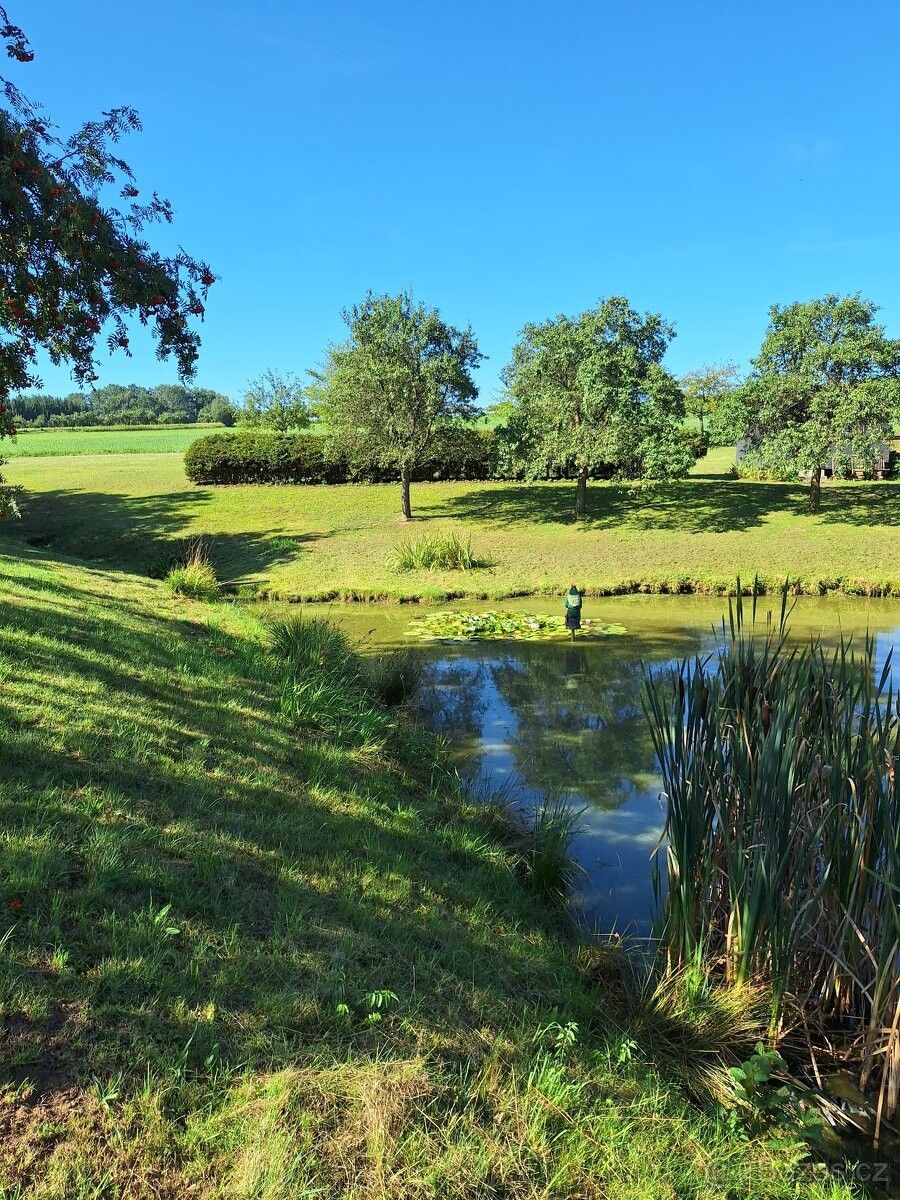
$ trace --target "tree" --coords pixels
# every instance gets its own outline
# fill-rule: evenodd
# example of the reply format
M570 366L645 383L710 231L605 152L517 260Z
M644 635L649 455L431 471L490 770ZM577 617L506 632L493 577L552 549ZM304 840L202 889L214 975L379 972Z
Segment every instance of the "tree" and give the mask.
M238 413L228 396L198 388L198 397L200 404L196 419L201 422L207 422L218 423L226 427L234 427Z
M710 444L717 446L735 446L738 441L743 438L748 427L746 400L743 386L739 384L731 390L724 393L719 397L715 407L710 413L706 432Z
M519 455L533 473L573 466L577 480L575 517L585 517L587 480L593 470L634 468L650 478L684 474L694 458L678 427L684 403L677 381L660 364L675 331L657 314L639 315L623 297L611 297L573 319L562 315L540 324L525 325L503 377L516 408L512 422Z
M239 414L240 423L252 427L270 428L280 433L308 428L311 421L311 414L306 395L306 389L294 375L286 374L270 369L261 374L248 385L243 395L243 407Z
M683 376L680 381L684 397L685 412L699 420L701 435L706 432L705 423L706 419L714 416L725 399L735 389L737 382L737 365L731 362L722 364L708 364Z
M150 223L172 221L172 206L154 193L142 204L130 167L112 151L123 135L141 128L137 113L127 106L110 110L66 138L10 80L0 81L6 106L0 110L0 434L13 432L7 405L11 392L40 384L33 369L41 348L54 364L68 362L79 385L97 380L96 347L105 329L107 349L129 351L128 316L154 329L159 358L174 357L182 379L193 377L200 342L191 320L203 316L206 293L215 279L208 266L182 251L169 257L154 251L141 234ZM0 4L0 35L12 60L25 65L35 57L22 30L11 22ZM111 190L117 187L126 204L109 203Z
M771 307L769 324L750 379L742 391L748 420L749 460L785 477L806 471L810 473L809 508L814 512L820 511L822 471L831 460L857 461L868 467L876 461L879 445L890 438L900 384L900 339L887 339L884 328L874 321L877 305L856 295L844 297L831 293L816 301Z
M402 490L401 503L403 520L411 520L410 479L413 471L437 436L458 421L476 415L473 403L478 391L471 374L483 358L470 327L460 331L444 322L438 311L415 301L409 293L381 297L369 293L362 303L342 312L350 333L347 342L330 349L325 371L315 374L320 414L327 425L332 451L356 463L398 467Z

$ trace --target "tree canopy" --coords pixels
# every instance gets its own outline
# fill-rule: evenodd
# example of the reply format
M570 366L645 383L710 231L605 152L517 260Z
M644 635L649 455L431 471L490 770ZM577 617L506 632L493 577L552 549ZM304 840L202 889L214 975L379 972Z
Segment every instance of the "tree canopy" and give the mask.
M750 379L742 391L749 447L748 460L785 477L810 472L810 509L819 511L822 471L832 462L860 465L870 470L878 455L879 447L890 438L900 392L900 339L887 338L883 326L874 321L878 306L858 295L844 296L829 294L818 300L770 308L769 324Z
M561 315L543 323L525 325L503 377L515 407L509 426L520 455L536 474L550 466L563 468L573 464L577 478L576 517L585 516L587 482L591 472L604 467L653 478L683 475L695 458L678 425L684 412L682 392L673 377L661 364L675 329L658 314L638 314L624 297L610 297L575 318Z
M395 296L368 294L363 302L342 313L350 332L347 341L330 349L324 370L315 376L319 411L327 425L332 451L356 463L398 467L401 478L401 506L404 519L411 519L410 480L414 467L421 461L437 435L458 421L474 416L477 390L472 373L483 359L471 329L459 330L446 323L439 314L405 292Z
M308 428L311 422L311 411L307 400L306 389L294 375L269 369L258 376L248 385L243 394L242 401L243 405L238 414L239 423L251 427L261 427L283 432Z
M5 106L0 109L0 235L4 249L0 261L0 401L5 409L10 392L40 385L34 370L39 350L44 350L53 364L68 363L79 386L97 380L97 352L101 337L109 351L130 351L129 317L152 329L160 358L174 357L180 378L192 378L200 344L193 320L202 318L207 291L215 280L209 266L181 250L170 256L154 251L142 234L149 224L172 221L172 206L155 193L142 200L130 167L114 151L122 137L141 128L137 113L129 107L113 108L66 136L9 80L1 80ZM22 30L11 23L0 5L0 33L11 59L25 65L35 57Z
M731 362L720 364L707 364L682 376L680 382L684 395L685 412L699 420L701 433L707 433L706 421L715 418L726 399L734 390L737 385L737 365Z

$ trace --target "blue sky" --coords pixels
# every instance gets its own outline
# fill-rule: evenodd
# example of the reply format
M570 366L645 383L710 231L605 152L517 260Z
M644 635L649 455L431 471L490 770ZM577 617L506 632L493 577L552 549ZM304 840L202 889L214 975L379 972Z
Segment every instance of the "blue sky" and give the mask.
M748 360L760 343L768 306L834 291L861 291L879 303L889 331L900 336L900 70L900 4L895 0L784 0L724 4L686 0L420 1L157 0L149 3L14 1L9 16L25 25L38 57L28 68L9 64L9 74L65 128L118 103L137 106L146 128L123 147L141 185L173 200L177 223L159 238L209 260L220 279L210 296L197 383L237 395L248 379L269 366L303 373L343 331L339 310L366 293L410 288L456 324L471 323L488 358L478 374L484 403L497 397L500 372L522 323L588 307L604 294L626 294L637 307L663 312L679 329L667 362L678 373L710 360ZM103 357L102 382L162 383L176 377L143 337L132 359ZM46 391L71 391L68 371L43 370Z

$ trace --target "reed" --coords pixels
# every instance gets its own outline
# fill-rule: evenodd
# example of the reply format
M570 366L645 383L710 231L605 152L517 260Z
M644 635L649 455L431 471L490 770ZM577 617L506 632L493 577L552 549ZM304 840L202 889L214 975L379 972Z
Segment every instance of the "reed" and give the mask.
M803 647L789 642L787 589L778 616L760 617L757 587L747 605L740 595L730 604L718 654L684 661L672 671L647 678L645 703L668 799L664 854L657 857L656 883L662 943L671 971L701 961L708 972L740 986L762 984L772 996L770 1034L775 1043L794 1025L815 1032L858 1068L861 1088L872 1092L876 1109L876 1143L882 1122L897 1111L900 1098L900 785L896 767L900 754L900 706L890 682L890 660L876 673L874 641L867 637L858 648L845 639L831 651L816 638Z

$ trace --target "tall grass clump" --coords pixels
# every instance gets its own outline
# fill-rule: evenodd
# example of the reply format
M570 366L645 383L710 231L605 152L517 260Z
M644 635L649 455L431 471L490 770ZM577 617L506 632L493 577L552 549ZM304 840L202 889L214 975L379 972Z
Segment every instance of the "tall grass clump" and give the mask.
M475 557L470 536L463 540L454 531L422 535L415 539L404 539L394 551L391 564L395 570L401 572L415 570L472 570L484 565Z
M579 828L583 810L574 809L560 796L551 796L538 806L524 838L522 857L525 885L549 904L562 906L566 903L574 885L579 868L569 852L571 842Z
M420 685L422 670L421 659L410 650L396 650L387 654L381 655L367 663L367 673L370 690L381 703L388 707L399 707L407 704L415 697Z
M665 894L660 913L662 941L672 970L700 961L711 975L737 985L762 984L772 997L770 1034L776 1042L792 1024L805 1027L802 1039L834 1047L859 1070L861 1089L872 1093L876 1107L876 1132L897 1111L900 1091L900 706L890 681L890 659L876 672L874 641L868 636L858 648L845 639L833 650L814 637L805 647L788 642L786 589L778 619L757 620L758 591L755 587L748 614L738 588L717 655L682 662L674 671L648 679L644 698L667 795Z
M684 1087L702 1102L710 1100L730 1108L734 1100L734 1082L729 1070L750 1054L753 1046L765 1034L766 1014L765 998L761 990L750 986L718 987L699 963L661 971L638 969L637 960L633 957L628 960L631 970L626 991L628 1023L636 1039L653 1048L654 1060L681 1080Z
M342 630L322 617L305 618L301 615L272 623L269 627L269 651L281 680L281 715L298 728L312 729L359 738L371 748L381 747L375 732L381 724L376 702L368 688L363 663Z
M209 601L217 599L220 593L220 586L205 543L202 538L197 538L189 544L184 561L172 567L165 576L166 585L175 593L196 599Z
M268 641L271 654L281 663L294 668L300 667L327 673L356 674L358 669L357 658L345 633L326 618L318 616L309 617L299 616L271 622L268 627Z

